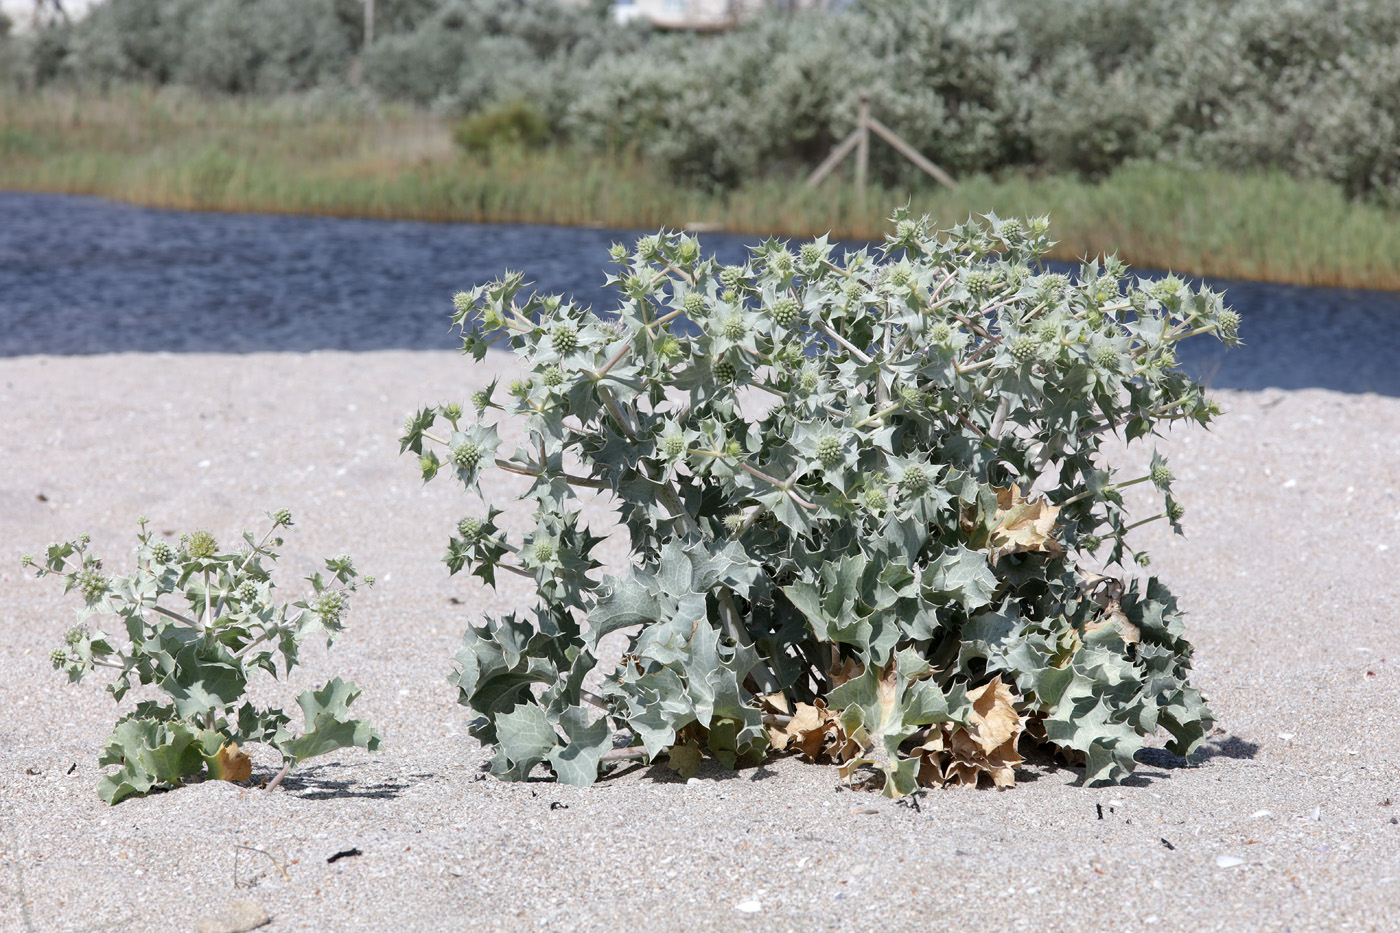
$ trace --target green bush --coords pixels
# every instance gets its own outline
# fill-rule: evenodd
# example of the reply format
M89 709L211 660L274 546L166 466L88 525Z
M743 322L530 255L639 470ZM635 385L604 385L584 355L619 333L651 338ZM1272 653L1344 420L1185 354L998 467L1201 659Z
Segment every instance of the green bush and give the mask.
M550 138L550 128L544 115L529 102L517 99L488 107L458 120L453 127L453 138L457 145L468 153L486 153L498 147L537 148Z
M476 715L471 734L494 749L493 773L518 781L544 762L561 781L588 785L616 759L668 757L672 768L692 774L706 751L728 767L787 747L840 762L847 777L866 767L891 796L947 781L1012 783L1021 734L1083 759L1089 782L1122 780L1147 736L1164 727L1176 754L1191 755L1212 724L1201 695L1186 682L1191 652L1173 596L1157 578L1105 571L1148 562L1127 540L1133 528L1120 490L1149 482L1163 498L1160 519L1181 530L1170 468L1154 454L1150 473L1121 481L1102 459L1103 438L1120 432L1132 442L1180 419L1208 424L1219 409L1175 366L1177 341L1205 333L1236 344L1239 319L1216 294L1171 279L1131 285L1121 262L1085 263L1076 280L1039 270L1049 223L988 218L939 233L901 213L884 248L840 255L823 239L793 249L769 240L738 267L704 259L695 238L662 234L613 251L622 298L614 318L554 296L525 295L519 274L456 296L465 350L480 360L493 342L513 348L524 372L501 393L495 383L468 400L423 409L407 421L401 449L415 453L425 481L445 474L477 494L489 469L532 479L510 522L494 500L458 522L444 559L452 573L467 569L492 586L502 570L534 579L539 599L530 614L488 618L466 629L451 681ZM596 535L580 513L578 491L610 494L630 540L629 573L597 578ZM626 633L622 663L587 690L604 636ZM502 449L501 435L523 438L513 450Z
M318 690L306 690L297 698L305 723L300 734L291 731L291 720L280 707L259 708L244 698L250 680L261 670L276 678L279 658L284 676L298 663L301 644L309 638L324 634L328 648L342 630L351 594L374 579L361 578L346 555L326 560L325 571L309 576L312 594L289 607L276 601L270 565L277 560L278 530L293 523L285 510L268 515L273 525L260 541L246 531L239 551L220 550L212 534L199 530L172 546L147 531L142 518L136 569L126 576L105 574L102 560L88 551L89 538L49 545L42 559L22 558L41 577L56 575L83 599L77 624L50 658L75 683L98 668L117 671L108 691L118 703L137 685L152 687L163 699L142 699L117 723L98 764L117 767L98 781L99 796L109 804L195 779L250 780L252 763L240 747L256 742L272 746L282 756L283 768L267 785L271 790L299 762L345 747L377 748L381 738L366 721L350 719L348 708L361 691L352 683L335 678ZM120 618L125 643L87 624L94 616Z

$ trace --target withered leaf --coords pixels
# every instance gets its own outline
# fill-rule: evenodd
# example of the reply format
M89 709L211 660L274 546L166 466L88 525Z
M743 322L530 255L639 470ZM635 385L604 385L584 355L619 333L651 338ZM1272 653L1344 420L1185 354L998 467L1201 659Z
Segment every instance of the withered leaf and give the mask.
M1118 598L1112 598L1100 614L1084 625L1084 631L1087 636L1107 627L1112 627L1117 630L1125 644L1133 644L1141 641L1141 633L1139 628L1131 622L1123 611Z
M1004 681L998 679L968 692L973 709L966 727L943 724L943 743L947 754L941 754L936 742L926 741L924 745L925 769L932 771L933 755L940 754L946 758L943 774L943 780L969 786L976 785L982 773L987 773L998 788L1014 786L1014 768L1023 760L1016 747L1025 723L1014 707L1015 695Z
M1039 552L1057 556L1063 553L1063 548L1055 537L1055 523L1060 509L1043 496L1033 501L1022 496L1018 484L1007 489L993 487L999 501L995 521L988 540L989 560L995 566L1003 556L1016 553Z
M210 762L210 773L213 778L231 782L251 780L251 758L241 751L237 743L225 743Z
M791 719L783 727L769 727L770 739L775 750L784 750L790 745L795 746L808 761L815 761L841 738L841 729L838 716L827 709L824 700L817 698L814 704L797 703Z

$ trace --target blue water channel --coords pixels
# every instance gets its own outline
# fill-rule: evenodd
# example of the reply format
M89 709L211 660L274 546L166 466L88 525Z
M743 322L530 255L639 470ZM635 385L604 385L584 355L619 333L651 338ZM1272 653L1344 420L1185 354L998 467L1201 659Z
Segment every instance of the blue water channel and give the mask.
M223 352L412 349L452 349L459 345L449 330L452 294L493 279L507 269L520 270L543 292L566 294L604 311L612 298L602 286L609 245L632 242L642 231L503 225L441 224L314 217L173 212L142 208L95 198L0 192L0 356L89 354L119 352ZM1243 318L1244 348L1227 351L1210 337L1186 341L1181 349L1186 367L1217 388L1314 388L1400 395L1400 294L1216 281ZM741 261L754 236L704 234L701 248L728 263Z

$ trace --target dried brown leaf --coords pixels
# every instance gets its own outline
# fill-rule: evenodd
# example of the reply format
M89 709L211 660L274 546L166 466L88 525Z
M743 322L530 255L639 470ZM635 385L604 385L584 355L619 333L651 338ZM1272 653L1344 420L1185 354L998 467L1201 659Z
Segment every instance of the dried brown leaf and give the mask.
M225 743L216 753L210 767L211 776L217 779L231 782L251 780L251 758L241 751L238 743Z
M988 541L990 562L994 565L1005 555L1019 553L1038 552L1056 556L1063 554L1063 548L1055 537L1055 523L1060 509L1043 496L1033 501L1022 496L1018 485L1014 484L1008 489L993 487L998 499L998 508Z
M997 787L1014 786L1014 768L1023 760L1016 747L1026 723L1014 707L1015 696L1005 682L998 679L967 693L974 707L966 727L944 724L942 729L947 751L943 777L945 781L971 786L976 785L982 773L987 773ZM924 748L929 750L934 743L926 741Z
M1129 620L1123 611L1117 598L1112 598L1100 614L1084 626L1085 635L1091 634L1106 627L1111 626L1115 628L1125 643L1130 644L1141 642L1141 630Z

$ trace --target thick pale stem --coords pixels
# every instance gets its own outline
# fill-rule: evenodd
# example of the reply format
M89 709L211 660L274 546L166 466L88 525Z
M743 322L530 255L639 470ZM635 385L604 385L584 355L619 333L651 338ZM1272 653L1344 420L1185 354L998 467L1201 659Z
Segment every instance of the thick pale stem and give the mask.
M649 756L644 746L633 746L606 751L600 757L601 762L610 762L626 760L646 760Z
M200 623L179 613L170 610L158 605L154 605L149 608L153 611L170 619L189 626L197 630L202 631L203 627Z
M282 768L266 786L265 790L270 792L278 787L289 773L293 765L292 762L286 762Z
M722 627L724 631L736 645L748 645L752 643L742 624L741 618L729 588L722 587L716 592L720 611ZM756 681L762 694L776 693L781 689L774 675L766 663L761 660L748 672Z
M836 342L862 363L869 365L872 361L870 357L852 344L824 322L819 321L817 325L819 330Z

